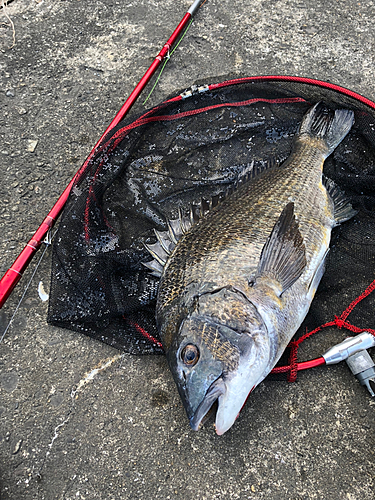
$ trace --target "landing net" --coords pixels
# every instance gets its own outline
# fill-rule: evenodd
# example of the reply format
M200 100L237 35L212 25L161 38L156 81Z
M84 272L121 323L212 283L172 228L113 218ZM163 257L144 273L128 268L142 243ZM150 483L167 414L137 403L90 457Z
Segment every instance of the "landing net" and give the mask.
M247 169L259 169L269 162L281 162L289 156L293 139L305 111L318 101L323 101L331 107L352 109L355 113L355 123L350 133L325 163L324 173L338 184L347 195L359 214L333 231L326 270L310 310L295 338L333 321L332 326L346 327L334 322L371 284L375 277L375 104L353 93L332 85L309 80L280 77L260 78L246 78L208 85L195 86L184 95L178 94L135 119L122 122L104 141L94 157L80 172L65 209L53 247L52 278L48 317L49 323L86 334L122 350L136 354L162 353L163 349L155 324L155 306L158 281L141 263L151 259L143 244L155 242L154 229L166 230L166 220L178 218L178 208L185 210L227 190ZM350 324L361 330L374 328L375 294L369 293L350 310Z

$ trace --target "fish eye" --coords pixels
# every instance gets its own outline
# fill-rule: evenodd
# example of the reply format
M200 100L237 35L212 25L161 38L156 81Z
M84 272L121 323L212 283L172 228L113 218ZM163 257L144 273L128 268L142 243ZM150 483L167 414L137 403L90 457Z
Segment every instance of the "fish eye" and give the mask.
M181 358L184 363L185 364L189 366L194 366L197 362L199 358L199 352L198 347L192 344L189 344L185 346L181 352Z

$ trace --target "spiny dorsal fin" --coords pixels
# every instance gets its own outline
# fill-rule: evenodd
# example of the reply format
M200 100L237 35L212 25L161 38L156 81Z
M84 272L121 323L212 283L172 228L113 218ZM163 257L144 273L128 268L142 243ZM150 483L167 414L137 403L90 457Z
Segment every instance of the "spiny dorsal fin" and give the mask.
M156 236L158 241L165 252L169 255L171 251L171 248L173 244L170 239L168 231L158 231L154 228L155 237Z
M334 205L334 217L336 225L338 225L348 220L358 213L352 206L345 194L335 183L334 181L327 177L323 175L323 184L326 188L328 193L332 200Z
M200 217L203 217L208 211L209 213L210 207L210 202L202 198L201 197L200 210Z
M180 238L201 218L208 212L219 204L225 196L223 192L213 196L210 201L202 199L200 205L191 205L188 218L184 216L181 209L177 210L179 215L177 219L167 220L167 231L160 231L154 230L157 240L156 244L145 244L146 248L154 259L153 261L142 264L152 271L152 275L160 277L166 262L169 256L177 244Z
M161 277L164 267L170 255L180 239L191 227L199 219L196 208L192 206L190 212L189 217L184 217L181 210L179 208L179 215L178 219L168 220L167 225L168 231L160 231L154 230L157 240L157 242L153 244L145 244L145 247L154 259L149 262L142 262L142 264L152 271L152 275L159 277Z
M306 266L305 246L294 213L294 203L291 202L286 205L274 226L271 233L262 250L255 279L254 286L260 279L269 277L280 285L279 290L280 295L293 285L301 275Z
M149 262L142 262L142 264L150 270L152 275L160 278L163 271L163 267L159 262L154 259L153 261Z
M162 266L164 266L169 255L164 249L159 242L155 242L157 243L151 245L149 244L145 244L145 246L148 251L155 260L156 261Z

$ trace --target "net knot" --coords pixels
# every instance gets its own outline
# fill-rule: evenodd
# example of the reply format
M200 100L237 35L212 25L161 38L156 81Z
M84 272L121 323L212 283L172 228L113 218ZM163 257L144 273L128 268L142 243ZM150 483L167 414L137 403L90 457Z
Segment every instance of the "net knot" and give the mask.
M341 317L335 316L335 318L334 322L336 326L340 329L344 327L346 324L345 319L344 321Z

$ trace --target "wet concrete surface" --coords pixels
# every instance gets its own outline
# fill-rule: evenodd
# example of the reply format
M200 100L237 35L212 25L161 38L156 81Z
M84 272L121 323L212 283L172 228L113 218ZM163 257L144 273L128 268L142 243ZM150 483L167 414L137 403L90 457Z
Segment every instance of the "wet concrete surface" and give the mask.
M40 280L48 292L50 257L49 247L0 346L0 500L59 499L252 499L285 500L325 499L369 500L374 498L374 402L343 365L303 373L295 385L267 380L257 388L232 429L219 438L210 423L197 433L191 431L164 357L134 357L78 334L46 324L47 303L41 301L36 289ZM1 104L0 127L0 275L4 273L29 239L189 7L190 1L14 0L0 10L0 100ZM275 74L304 76L337 83L375 100L374 69L374 3L347 0L330 2L207 0L164 72L147 106L156 104L177 89L188 88L196 79L208 81L222 74L258 75ZM0 314L0 333L6 328L41 255L40 251ZM343 338L342 332L331 331L305 345L301 356L314 357ZM144 109L140 100L134 113Z

